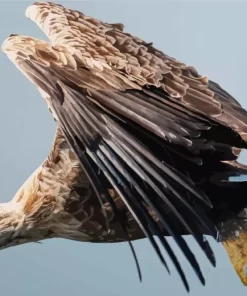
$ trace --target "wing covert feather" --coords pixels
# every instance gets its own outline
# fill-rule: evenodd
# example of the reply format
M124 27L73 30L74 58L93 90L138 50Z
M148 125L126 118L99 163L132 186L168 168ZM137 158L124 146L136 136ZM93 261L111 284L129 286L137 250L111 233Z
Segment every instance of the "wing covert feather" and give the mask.
M102 203L109 202L118 218L116 206L107 190L114 189L137 222L152 245L162 263L168 268L159 246L152 236L157 236L162 246L170 256L187 290L189 287L183 269L163 234L165 232L172 236L195 271L201 282L205 283L199 264L181 234L181 227L193 236L211 263L215 265L214 254L202 233L211 234L216 240L218 235L217 229L205 213L212 207L212 203L191 178L189 170L198 171L205 165L205 160L210 157L222 161L235 161L241 149L247 147L247 115L238 102L217 84L200 75L193 67L188 66L165 54L146 42L123 31L123 26L119 24L107 24L76 11L65 8L61 5L47 2L36 2L27 9L26 15L38 24L51 40L51 44L33 39L26 39L26 47L17 46L19 57L14 61L32 82L47 95L45 99L52 109L67 140L77 155L93 186L98 198ZM184 163L183 170L178 170L175 161Z
M148 43L130 34L123 31L123 25L106 23L85 15L79 11L66 8L61 5L48 2L36 2L27 8L26 12L26 16L35 22L43 31L55 46L65 46L69 51L77 56L77 60L100 74L102 68L111 69L111 75L116 75L121 74L121 78L126 77L125 83L133 83L130 88L147 85L152 85L161 88L167 92L169 96L178 100L184 104L189 108L212 118L225 125L229 124L232 129L240 134L245 142L247 139L247 124L245 115L246 113L236 101L216 83L208 80L208 78L199 74L194 67L188 66L165 54L161 51L155 48L152 43Z

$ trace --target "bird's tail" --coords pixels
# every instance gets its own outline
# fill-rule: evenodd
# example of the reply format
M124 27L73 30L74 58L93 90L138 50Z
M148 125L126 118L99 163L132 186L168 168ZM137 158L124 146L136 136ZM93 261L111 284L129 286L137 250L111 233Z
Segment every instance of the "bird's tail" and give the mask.
M247 286L247 232L242 232L233 238L225 241L223 244L227 252L233 266L239 277L244 285Z
M246 195L247 187L247 166L236 161L223 163L222 173L214 174L210 181L210 187L208 183L204 190L209 190L207 195L212 196L214 206L210 214L213 221L217 222L219 233L219 240L223 245L227 253L236 272L244 285L247 286L247 199Z

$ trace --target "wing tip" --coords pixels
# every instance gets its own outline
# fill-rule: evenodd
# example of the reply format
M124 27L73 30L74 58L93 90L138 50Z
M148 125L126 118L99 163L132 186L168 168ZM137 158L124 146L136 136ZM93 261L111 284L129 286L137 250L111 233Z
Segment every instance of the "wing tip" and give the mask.
M54 3L48 2L40 1L36 1L34 2L26 8L25 12L25 16L29 19L33 21L36 21L37 18L39 13L40 13L43 7L52 6L57 6L59 5ZM38 9L39 8L41 9Z
M28 19L32 20L34 19L34 15L35 17L37 13L36 7L37 9L36 2L34 2L34 3L28 6L25 11L25 15Z

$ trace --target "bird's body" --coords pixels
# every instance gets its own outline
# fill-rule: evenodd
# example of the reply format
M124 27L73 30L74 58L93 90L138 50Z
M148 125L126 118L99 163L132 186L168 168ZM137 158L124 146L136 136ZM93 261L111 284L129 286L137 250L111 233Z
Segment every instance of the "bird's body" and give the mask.
M2 223L7 225L0 240L0 248L55 237L94 242L114 242L127 241L148 237L159 257L165 263L153 236L157 236L173 261L184 283L188 287L184 274L172 250L163 236L168 234L173 237L195 270L200 280L204 282L198 263L181 235L192 234L210 261L215 265L215 259L208 243L202 235L207 234L220 239L225 245L235 267L243 282L247 283L243 269L247 261L247 251L244 243L247 231L245 208L247 204L247 182L230 182L229 177L247 174L247 167L237 162L240 151L247 148L247 113L238 102L217 84L200 75L194 68L185 65L159 51L151 44L125 33L122 25L104 23L57 4L39 2L27 8L27 16L37 23L50 39L51 43L24 36L12 35L4 42L2 49L14 63L37 87L57 122L57 132L52 150L49 156L20 189L12 201L2 207L3 215Z
M33 173L18 191L13 199L6 208L16 213L13 221L17 228L12 228L8 234L6 231L6 236L10 234L13 239L5 241L6 243L1 244L1 249L14 245L51 238L63 238L80 241L89 242L118 242L125 241L126 237L118 223L113 221L113 214L110 206L106 203L104 207L105 212L109 221L111 221L109 230L107 227L105 215L90 183L82 169L78 159L67 143L61 131L58 129L56 135L52 151L48 157L38 169L33 172ZM126 226L128 227L129 235L134 239L143 238L144 236L134 219L130 215L126 213ZM119 208L123 207L120 201L118 201Z

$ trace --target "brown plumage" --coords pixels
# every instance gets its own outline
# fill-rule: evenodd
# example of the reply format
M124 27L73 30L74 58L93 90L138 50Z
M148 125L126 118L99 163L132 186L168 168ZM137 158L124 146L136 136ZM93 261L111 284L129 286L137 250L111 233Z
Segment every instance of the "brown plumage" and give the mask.
M94 191L80 166L78 159L70 148L61 131L58 128L53 147L49 156L20 189L12 201L23 205L23 213L27 227L32 225L32 231L42 232L40 238L62 237L77 240L97 242L111 241L115 242L127 240L117 222L112 221L113 215L111 210L107 204L103 206L108 219L112 224L110 233L107 227L105 215L95 195ZM143 236L139 228L132 217L126 216L126 221L131 236L133 234L136 239ZM118 207L121 208L121 203Z
M189 288L184 272L164 236L172 236L194 269L201 282L206 283L196 259L183 238L182 234L191 234L214 266L214 255L204 235L210 235L224 243L234 265L243 282L247 283L244 273L247 256L246 252L241 253L246 232L245 213L247 183L243 182L230 182L229 177L247 174L247 168L237 162L240 151L247 147L247 113L238 102L217 84L200 75L196 70L166 55L151 44L124 32L122 24L107 24L57 4L37 2L27 9L26 15L38 24L50 39L51 43L24 36L12 35L4 42L2 49L19 69L36 85L58 124L55 141L50 155L22 187L11 202L2 206L0 247L4 248L22 243L55 237L94 242L111 242L128 241L148 237L157 254L166 267L164 258L153 236L157 236L177 269L187 289Z

